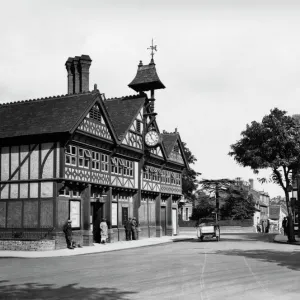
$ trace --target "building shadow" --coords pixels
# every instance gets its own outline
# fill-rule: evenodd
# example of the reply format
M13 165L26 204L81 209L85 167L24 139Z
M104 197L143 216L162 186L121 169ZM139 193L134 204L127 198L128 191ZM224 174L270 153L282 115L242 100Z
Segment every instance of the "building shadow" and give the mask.
M10 284L10 282L5 280L6 281L0 281L0 299L6 300L27 299L35 300L40 299L47 299L56 300L60 299L91 300L126 300L131 299L132 295L138 292L126 291L121 291L115 288L109 288L81 287L76 283L63 286L59 287L53 284L27 283L21 284Z
M235 256L239 256L264 262L267 262L276 264L279 266L286 267L292 270L300 271L300 248L296 251L289 251L291 252L286 251L268 250L269 249L263 250L256 249L252 250L241 250L237 249L225 250L218 250L210 253L210 255L222 255Z

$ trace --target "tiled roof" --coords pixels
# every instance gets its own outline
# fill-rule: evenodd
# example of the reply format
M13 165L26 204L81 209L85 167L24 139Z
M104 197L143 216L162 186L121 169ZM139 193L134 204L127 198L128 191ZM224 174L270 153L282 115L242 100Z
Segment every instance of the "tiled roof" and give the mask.
M94 93L82 93L84 94L79 94L56 96L53 97L22 101L5 104L0 105L0 138L16 137L34 135L69 132L78 121L83 114L93 103L96 97Z
M157 74L154 62L153 61L148 65L144 65L140 62L137 73L134 79L128 86L138 92L143 91L147 91L155 89L161 89L166 87L163 84L160 80Z
M133 121L135 117L144 104L147 96L141 95L134 95L136 96L131 96L116 98L107 99L103 102L108 112L111 121L115 131L119 139L122 139L124 135L129 128Z
M167 156L169 156L174 147L175 144L178 138L178 137L177 133L165 133L165 131L162 135L162 140L164 147L165 147Z

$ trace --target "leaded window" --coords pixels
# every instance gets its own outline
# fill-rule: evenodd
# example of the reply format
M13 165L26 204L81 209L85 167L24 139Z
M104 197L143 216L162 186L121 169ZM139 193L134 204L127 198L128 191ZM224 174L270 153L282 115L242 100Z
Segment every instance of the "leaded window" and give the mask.
M108 155L104 154L101 154L101 171L106 172L108 172L108 166L109 164Z
M89 169L90 162L91 156L90 151L85 149L79 148L78 149L78 166L81 167Z
M77 164L77 147L72 145L68 145L66 149L65 158L65 164L68 165L76 166Z
M95 170L100 171L100 154L101 153L97 152L92 151L92 170Z
M134 177L133 176L133 162L128 160L125 160L124 165L125 163L124 168L124 176Z

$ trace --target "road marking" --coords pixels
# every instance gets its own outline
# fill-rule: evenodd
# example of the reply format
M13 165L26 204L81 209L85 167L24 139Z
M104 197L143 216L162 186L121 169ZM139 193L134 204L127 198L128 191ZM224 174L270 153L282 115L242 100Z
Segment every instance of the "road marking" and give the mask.
M206 264L207 258L207 254L205 250L204 256L204 260L201 273L200 278L200 298L201 300L203 299L207 299L209 300L209 298L205 290L205 286L204 275Z
M244 259L244 261L249 270L256 282L265 292L269 293L269 291L267 287L258 279L256 275L252 270L251 266L248 263L245 257L243 257Z

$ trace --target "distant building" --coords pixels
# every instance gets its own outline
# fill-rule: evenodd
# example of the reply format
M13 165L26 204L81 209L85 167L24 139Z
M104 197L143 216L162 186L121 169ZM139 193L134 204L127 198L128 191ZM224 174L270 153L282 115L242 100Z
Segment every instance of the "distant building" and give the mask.
M254 189L254 183L253 179L249 179L250 187L250 194L252 194L255 204L256 212L254 213L253 220L253 224L255 227L260 224L264 220L265 220L269 219L269 215L270 197L268 193L263 191L258 191Z
M269 219L274 222L275 225L276 223L276 228L274 229L280 230L280 229L282 226L282 219L288 215L287 209L286 211L286 206L281 204L275 205L277 204L271 204L269 207Z

